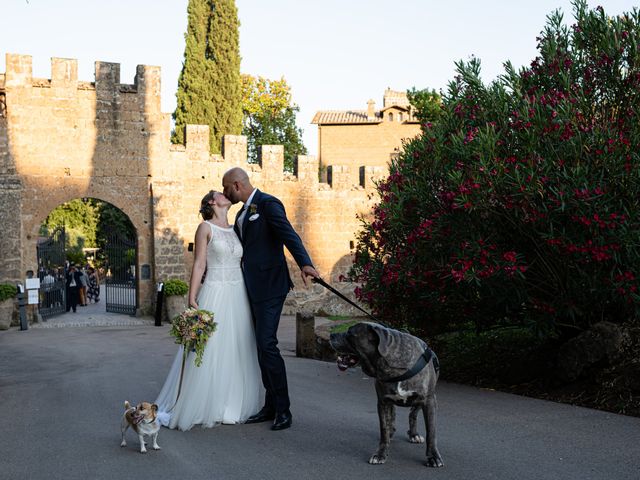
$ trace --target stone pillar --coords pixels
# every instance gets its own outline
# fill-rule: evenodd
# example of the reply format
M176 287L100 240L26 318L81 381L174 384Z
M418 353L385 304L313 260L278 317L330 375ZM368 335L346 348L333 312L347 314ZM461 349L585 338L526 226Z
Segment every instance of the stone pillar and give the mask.
M117 86L120 84L120 63L113 63L97 61L95 63L95 76L96 90L111 90L115 91Z
M32 57L28 55L6 54L6 66L5 87L14 87L18 86L25 87L32 87Z
M315 354L315 318L312 313L304 312L296 312L296 356L306 358L314 358Z
M136 69L135 84L138 94L144 97L145 114L161 114L161 71L160 67L143 65L138 65Z
M247 160L247 137L242 135L223 135L222 154L226 162L239 166L245 167Z
M295 169L295 174L298 178L299 182L304 184L315 185L319 183L319 162L315 156L303 155L298 155L296 159L294 167Z
M359 169L359 182L362 187L366 189L375 189L375 182L385 177L386 175L386 171L384 167L376 166L361 166Z
M187 158L192 161L207 161L209 158L209 150L210 146L209 139L209 133L210 129L208 125L191 125L186 125L185 146L187 154Z
M51 60L51 86L54 87L70 88L77 89L78 73L78 65L76 59L66 59L53 57Z
M21 200L23 191L22 183L17 175L2 175L0 178L0 204L3 208L0 212L0 222L3 226L3 231L0 237L0 279L0 283L6 282L13 283L22 280L23 276L22 267L22 204Z
M258 161L261 166L263 183L282 181L284 168L284 146L280 145L263 145L259 147L258 154Z
M338 165L330 165L327 169L327 180L328 182L334 190L346 190L350 189L351 185L351 181L350 174L348 166Z

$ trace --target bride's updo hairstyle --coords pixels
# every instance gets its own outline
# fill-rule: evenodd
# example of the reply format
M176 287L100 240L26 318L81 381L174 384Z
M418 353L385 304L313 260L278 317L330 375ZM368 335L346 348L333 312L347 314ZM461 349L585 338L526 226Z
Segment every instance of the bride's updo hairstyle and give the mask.
M201 206L199 212L202 216L204 220L211 220L215 214L213 206L214 206L214 197L217 192L213 190L211 190L202 198L201 202Z

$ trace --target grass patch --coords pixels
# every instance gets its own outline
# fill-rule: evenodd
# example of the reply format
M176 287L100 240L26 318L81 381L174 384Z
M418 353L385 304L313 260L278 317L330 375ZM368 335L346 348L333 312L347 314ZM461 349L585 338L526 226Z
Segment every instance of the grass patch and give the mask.
M330 328L330 333L344 333L352 326L359 322L355 320L353 321L347 322L336 325ZM344 318L348 318L350 317L346 317Z
M341 321L350 319L351 317L343 315L332 315L327 317L325 317L332 321Z

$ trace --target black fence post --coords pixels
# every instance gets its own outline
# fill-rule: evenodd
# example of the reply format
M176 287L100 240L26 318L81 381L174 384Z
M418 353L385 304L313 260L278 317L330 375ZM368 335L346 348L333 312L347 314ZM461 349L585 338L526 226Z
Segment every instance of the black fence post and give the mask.
M160 282L157 287L157 297L156 301L155 320L155 326L162 326L162 312L164 292L164 283Z
M19 284L17 286L17 292L18 290L17 296L19 308L20 322L20 330L28 330L28 324L26 312L26 308L28 297L28 293L24 290L23 285Z

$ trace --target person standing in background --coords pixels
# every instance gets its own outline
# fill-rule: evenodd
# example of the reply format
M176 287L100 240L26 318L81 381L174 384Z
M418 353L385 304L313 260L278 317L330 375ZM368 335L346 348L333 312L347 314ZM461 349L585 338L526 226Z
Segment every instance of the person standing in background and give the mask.
M87 306L88 301L87 300L87 288L89 280L85 268L81 268L79 271L80 277L80 284L78 294L79 292L79 302L80 306Z
M88 277L89 277L87 298L89 302L93 301L95 303L99 303L100 287L99 280L97 272L93 267L88 267Z
M70 264L69 269L66 275L66 311L68 312L72 309L75 314L79 297L79 290L81 283L81 275L74 264Z

